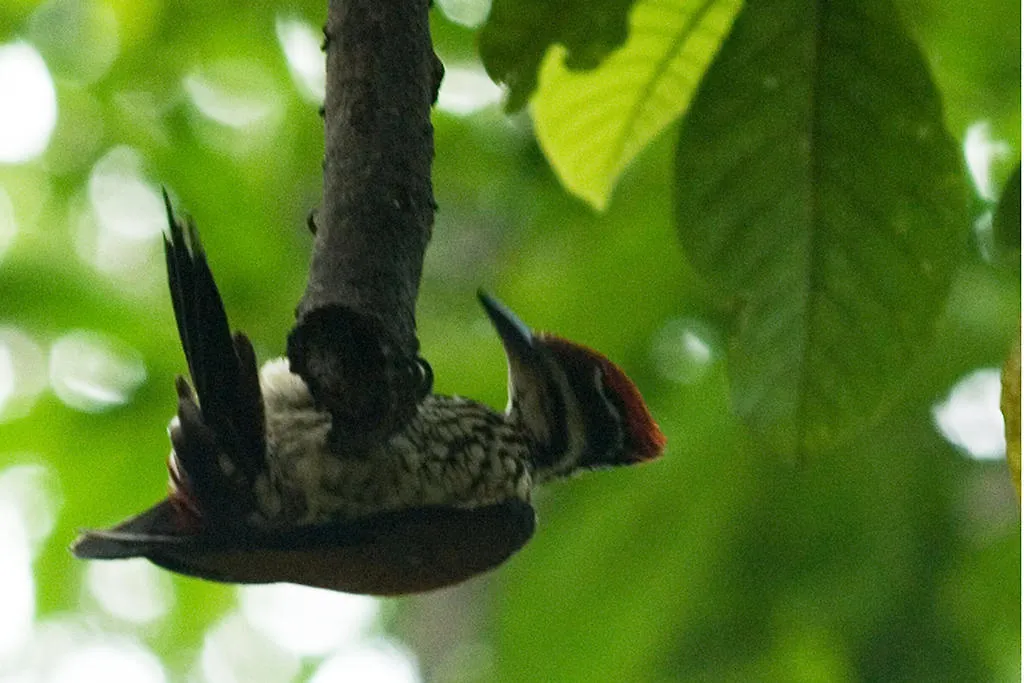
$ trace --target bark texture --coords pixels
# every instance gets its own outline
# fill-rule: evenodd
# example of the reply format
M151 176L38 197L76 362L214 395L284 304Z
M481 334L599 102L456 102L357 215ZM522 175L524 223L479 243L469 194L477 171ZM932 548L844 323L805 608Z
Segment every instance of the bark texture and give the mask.
M431 235L435 206L430 175L434 149L430 112L443 71L430 43L427 0L330 0L326 28L327 76L325 108L325 152L323 197L316 219L316 235L307 288L297 308L297 323L289 339L288 353L293 369L305 379L317 399L333 413L342 444L378 437L406 420L429 387L429 368L418 357L414 312L425 250Z

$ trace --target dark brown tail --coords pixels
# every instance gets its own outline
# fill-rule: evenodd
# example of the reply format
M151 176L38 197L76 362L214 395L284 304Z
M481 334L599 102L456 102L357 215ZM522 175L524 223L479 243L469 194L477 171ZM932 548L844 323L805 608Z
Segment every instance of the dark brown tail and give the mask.
M120 559L136 557L146 557L154 551L180 545L188 541L187 537L175 533L177 512L169 501L164 501L109 530L91 530L82 532L71 546L71 552L77 557L83 559Z

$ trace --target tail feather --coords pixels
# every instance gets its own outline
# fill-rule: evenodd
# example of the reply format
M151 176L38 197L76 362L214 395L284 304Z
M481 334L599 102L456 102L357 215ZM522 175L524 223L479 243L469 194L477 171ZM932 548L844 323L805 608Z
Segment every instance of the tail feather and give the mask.
M242 506L250 505L252 484L265 467L265 420L255 355L248 339L241 332L232 337L221 297L193 222L177 218L165 191L168 231L164 241L169 287L179 334L195 393L181 380L178 385L179 403L178 426L172 430L176 463L172 469L184 474L176 480L192 482L192 490L181 492L184 497L194 500L204 515L230 517ZM223 453L230 464L224 467L219 457Z
M155 551L172 547L179 547L190 542L190 537L181 532L178 512L170 501L165 500L142 513L108 530L88 530L81 533L71 546L71 551L76 557L84 559L120 559L136 557L146 557Z
M71 547L71 552L80 559L123 559L141 557L145 557L157 550L165 547L169 544L181 545L178 539L147 536L143 534L137 534L98 530L83 532Z

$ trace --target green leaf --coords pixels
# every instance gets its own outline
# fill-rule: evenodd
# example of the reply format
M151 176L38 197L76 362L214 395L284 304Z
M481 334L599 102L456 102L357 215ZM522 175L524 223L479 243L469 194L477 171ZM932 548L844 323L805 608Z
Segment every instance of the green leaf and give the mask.
M1021 241L1021 169L1019 161L1018 164L1003 188L1003 192L996 207L993 217L993 232L997 246L1002 250L1015 253L1018 261L1020 257Z
M680 236L694 265L739 307L728 348L733 400L739 415L774 448L785 453L812 451L844 440L882 410L896 388L908 381L913 361L924 347L945 300L967 236L966 189L957 146L944 129L940 102L922 57L901 26L889 2L869 0L845 2L774 0L747 4L710 69L681 131L677 152L676 207Z
M661 130L685 111L703 74L731 26L742 0L707 0L691 3L675 0L639 0L630 18L630 36L625 46L592 72L574 72L565 66L561 47L550 51L541 69L540 85L531 106L537 135L543 151L565 187L601 211L606 207L614 183L625 168Z
M627 34L627 15L634 0L570 0L566 2L552 2L548 0L495 0L487 21L480 33L480 52L486 70L495 82L506 84L509 89L508 110L513 111L523 108L536 87L538 69L549 47L556 44L565 45L567 67L578 70L594 68L610 53L625 42Z

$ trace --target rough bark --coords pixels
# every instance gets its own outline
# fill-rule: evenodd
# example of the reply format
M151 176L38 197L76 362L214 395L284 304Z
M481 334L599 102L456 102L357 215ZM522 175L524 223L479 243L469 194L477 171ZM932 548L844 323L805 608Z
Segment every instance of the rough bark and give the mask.
M422 361L418 361L414 313L425 250L431 234L435 206L430 175L433 156L433 132L429 114L443 72L429 41L428 0L330 0L326 27L327 77L325 108L325 153L323 198L316 219L316 235L307 288L297 310L297 324L290 337L288 353L294 371L304 377L317 399L333 413L341 441L362 440L398 426L415 408L430 374Z

